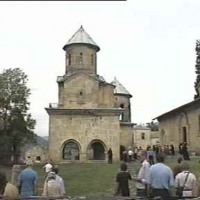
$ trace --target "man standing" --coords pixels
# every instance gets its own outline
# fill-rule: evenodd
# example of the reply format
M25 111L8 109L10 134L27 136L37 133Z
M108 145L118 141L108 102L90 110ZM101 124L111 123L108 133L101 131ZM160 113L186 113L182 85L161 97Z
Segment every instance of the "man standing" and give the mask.
M190 160L188 149L186 141L185 143L184 141L182 149L183 155L183 159L186 160Z
M131 162L133 158L133 153L132 149L129 149L128 152L128 161Z
M110 147L107 153L108 155L108 164L112 164L113 154L112 149Z
M50 162L46 162L45 166L42 168L44 168L46 173L45 178L46 178L49 172L51 172L53 167L51 163L50 165Z
M143 197L142 198L147 196L147 180L149 177L150 169L150 165L146 158L146 154L147 155L145 150L140 150L138 153L138 160L140 161L141 165L139 172L137 177L132 177L133 180L136 181L136 185L137 193L136 195L139 197Z
M147 151L147 158L151 166L152 165L154 164L155 153L151 148L151 146L150 146Z
M20 197L23 198L27 198L31 196L35 196L37 193L37 181L38 177L36 172L32 169L33 162L30 160L26 162L26 168L20 172L19 176L18 177L18 187L20 191Z
M170 200L170 190L174 185L174 179L172 170L166 165L164 163L164 154L162 153L158 153L156 157L157 163L151 166L150 171L149 180L147 181L151 190L151 196L155 197L159 196L160 197L164 200Z

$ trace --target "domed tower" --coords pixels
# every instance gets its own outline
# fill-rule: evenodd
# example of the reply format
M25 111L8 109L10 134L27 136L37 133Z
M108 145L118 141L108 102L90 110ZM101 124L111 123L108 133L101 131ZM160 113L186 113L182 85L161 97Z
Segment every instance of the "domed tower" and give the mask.
M93 40L85 31L82 26L81 26L79 30L75 33L63 48L66 52L66 63L65 72L68 76L69 75L78 71L79 72L81 71L92 74L96 74L97 72L97 58L96 54L100 49L99 47Z
M119 161L120 143L121 123L119 123L119 117L124 110L114 107L114 85L106 82L105 79L97 74L97 53L100 49L97 45L81 26L79 29L71 38L63 48L66 53L65 75L57 77L58 89L58 103L50 104L46 110L49 115L49 157L53 159L56 162L68 162L76 160L76 161L85 162L102 161L106 162L108 149L112 147L113 155L113 161Z
M131 106L130 99L132 96L127 90L115 77L111 84L115 85L114 93L115 99L115 107L117 107L123 109L124 109L124 113L121 115L120 120L122 122L131 122Z

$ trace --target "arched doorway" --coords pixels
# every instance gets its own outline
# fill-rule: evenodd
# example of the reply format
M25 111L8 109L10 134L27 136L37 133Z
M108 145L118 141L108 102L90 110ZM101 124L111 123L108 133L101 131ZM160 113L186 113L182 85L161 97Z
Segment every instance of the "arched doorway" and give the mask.
M122 145L120 145L120 159L121 161L124 160L123 152L126 151L126 147Z
M71 140L66 142L65 143L63 147L63 149L62 156L63 160L79 160L80 158L80 145L75 141Z
M99 140L94 140L96 141L92 141L89 146L88 150L89 160L105 160L105 146L103 142Z
M181 114L180 112L179 121L179 142L182 143L186 142L187 144L189 141L189 127L188 116L186 112L182 112Z
M122 121L124 121L124 113L121 113L120 117L119 115L119 120ZM122 109L124 109L124 104L120 104L119 108Z

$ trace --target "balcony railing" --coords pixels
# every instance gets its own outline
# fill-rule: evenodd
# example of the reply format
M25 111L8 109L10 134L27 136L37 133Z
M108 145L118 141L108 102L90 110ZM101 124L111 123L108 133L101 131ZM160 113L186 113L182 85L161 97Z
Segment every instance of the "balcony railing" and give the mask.
M49 103L49 108L59 108L63 106L62 104L56 103Z

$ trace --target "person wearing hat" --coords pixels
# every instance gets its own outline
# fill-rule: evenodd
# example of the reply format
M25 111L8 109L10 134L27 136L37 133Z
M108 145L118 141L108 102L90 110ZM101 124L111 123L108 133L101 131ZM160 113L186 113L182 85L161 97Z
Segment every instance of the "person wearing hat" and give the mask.
M18 177L18 186L21 198L26 198L28 197L37 195L37 185L38 177L37 172L32 169L33 162L31 160L27 160L26 164L26 168L20 172L19 176Z
M60 186L61 190L61 196L65 196L66 194L65 185L63 179L59 174L59 170L57 166L56 166L51 170L54 172L55 172L56 177L55 181L56 180Z
M50 171L44 183L44 186L42 196L47 197L49 198L47 199L53 199L58 198L63 196L62 191L62 189L60 185L56 179L56 173L52 171L51 173Z

